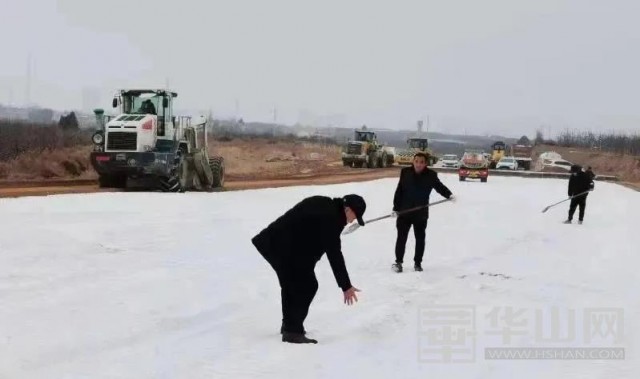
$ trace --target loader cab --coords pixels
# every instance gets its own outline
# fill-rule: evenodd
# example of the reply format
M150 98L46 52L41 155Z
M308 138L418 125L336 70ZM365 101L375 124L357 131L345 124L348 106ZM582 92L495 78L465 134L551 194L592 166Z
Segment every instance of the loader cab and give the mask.
M407 141L407 142L410 148L422 150L426 150L428 147L428 140L425 138L412 138Z
M490 147L495 151L502 151L506 150L506 144L502 141L497 141Z
M376 136L374 132L362 131L356 131L355 134L355 139L356 141L367 142L372 142L376 140Z
M171 133L174 124L173 105L174 99L178 96L175 92L160 90L121 90L119 96L114 97L112 104L114 108L120 107L121 113L127 115L152 115L156 116L157 122L157 136L171 138Z

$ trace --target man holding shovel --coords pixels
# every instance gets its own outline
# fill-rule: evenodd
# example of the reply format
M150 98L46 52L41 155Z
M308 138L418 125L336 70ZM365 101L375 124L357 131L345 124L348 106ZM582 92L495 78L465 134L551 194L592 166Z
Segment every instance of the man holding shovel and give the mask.
M571 168L571 176L568 185L568 195L571 199L568 215L568 219L563 223L570 224L572 221L576 208L579 208L579 217L578 221L581 225L584 218L586 205L586 201L589 191L593 190L594 186L594 183L591 176L587 173L583 171L579 165L573 165Z
M427 157L425 153L419 152L414 155L413 167L402 168L393 201L393 210L396 217L397 238L395 248L396 261L391 267L398 273L402 271L403 258L410 228L413 227L416 242L415 246L414 265L415 271L422 271L422 263L425 247L427 221L429 216L428 206L430 193L433 189L447 199L454 200L452 193L439 179L436 172L426 167ZM424 207L403 214L403 211L422 206Z

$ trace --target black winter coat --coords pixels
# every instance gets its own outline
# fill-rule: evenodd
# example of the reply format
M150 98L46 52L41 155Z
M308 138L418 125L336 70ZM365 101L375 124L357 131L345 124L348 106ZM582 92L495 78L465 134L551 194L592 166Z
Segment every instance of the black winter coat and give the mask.
M596 176L592 170L588 169L584 172L587 173L590 179L593 180L595 177Z
M583 192L588 191L594 188L594 183L589 174L581 171L571 175L568 185L568 196L572 196L577 195ZM587 196L588 194L583 195Z
M322 196L312 196L301 201L265 228L252 239L252 243L271 265L277 270L286 270L313 271L316 264L326 252L331 267L338 285L344 291L352 287L341 249L341 242L340 235L347 223L343 202L341 198L333 198Z
M450 190L440 181L436 172L427 168L420 173L416 173L413 167L406 167L401 170L399 181L395 193L393 203L393 210L399 212L412 208L429 204L430 193L434 189L445 198L449 198L452 194ZM425 209L409 213L410 217L419 217L428 218L429 214L429 207Z

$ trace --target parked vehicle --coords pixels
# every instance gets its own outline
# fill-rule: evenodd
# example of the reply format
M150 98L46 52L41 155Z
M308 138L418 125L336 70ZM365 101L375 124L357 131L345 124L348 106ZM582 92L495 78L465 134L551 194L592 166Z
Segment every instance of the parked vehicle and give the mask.
M569 172L571 167L573 163L563 159L543 159L542 163L542 167L541 171L554 171L565 172L563 171Z
M441 165L442 167L446 167L459 168L460 166L460 161L457 155L453 154L446 154L442 156Z
M532 161L533 150L533 146L527 145L512 145L511 148L511 154L517 162L519 168L521 167L525 170L530 170Z
M466 151L461 160L461 165L458 170L459 178L460 181L464 181L468 178L478 179L482 182L487 182L489 174L489 162L481 152L471 151Z
M502 169L517 170L519 166L517 160L512 156L508 156L500 159L496 165L496 169Z

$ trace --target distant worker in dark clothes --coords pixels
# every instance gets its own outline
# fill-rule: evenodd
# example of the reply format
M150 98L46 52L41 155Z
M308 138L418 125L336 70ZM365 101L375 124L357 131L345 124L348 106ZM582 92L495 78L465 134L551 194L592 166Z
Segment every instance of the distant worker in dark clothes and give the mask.
M454 198L451 192L440 180L436 172L426 167L427 157L425 153L419 152L414 155L413 166L402 168L393 201L393 212L398 212L429 204L430 193L434 189L445 198L453 200ZM415 246L414 267L415 271L422 271L422 261L425 248L426 230L429 213L428 207L397 216L396 224L397 234L395 249L396 261L392 266L395 272L402 272L403 258L410 228L413 227L416 242Z
M564 222L568 224L572 222L575 211L579 206L579 224L582 224L584 218L588 191L592 191L594 188L594 183L590 176L587 172L582 171L582 168L578 165L571 165L571 174L568 185L568 196L573 198L571 199L569 208L568 219ZM583 193L585 194L575 197L573 197Z
M341 233L346 225L355 220L364 227L363 215L367 206L364 199L358 195L353 194L338 198L320 196L312 196L301 201L273 222L254 237L252 243L276 272L281 289L282 312L283 316L281 330L282 342L299 343L318 343L315 339L306 338L303 324L318 288L318 283L314 272L315 266L325 252L338 285L342 289L344 302L349 305L358 300L356 294L359 290L351 285L341 248Z

